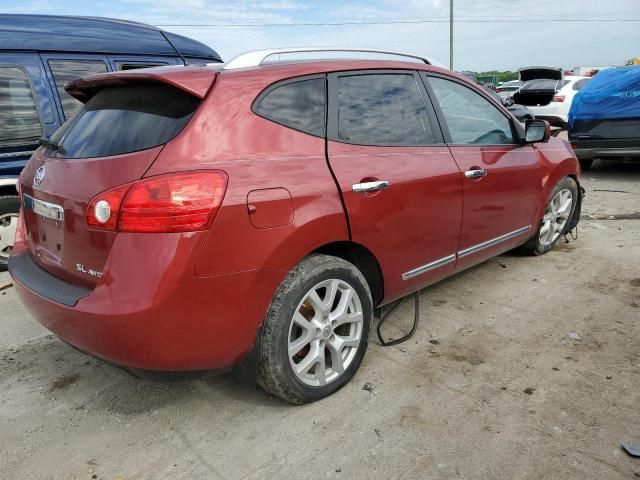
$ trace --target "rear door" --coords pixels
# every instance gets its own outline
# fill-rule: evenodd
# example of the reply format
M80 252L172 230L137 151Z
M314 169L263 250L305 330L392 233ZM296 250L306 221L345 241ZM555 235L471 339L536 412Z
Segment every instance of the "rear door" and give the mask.
M430 89L451 152L463 174L463 193L464 203L462 229L458 251L458 264L456 269L460 270L512 248L523 241L538 227L534 224L541 193L541 170L537 154L532 146L520 144L510 117L500 108L485 96L452 78L431 74L423 76Z
M330 164L339 185L348 215L352 239L370 250L380 262L384 278L385 300L389 300L444 277L453 270L461 223L462 205L461 174L451 154L444 143L431 106L426 100L426 92L416 72L405 70L369 70L329 74L329 114L327 151Z

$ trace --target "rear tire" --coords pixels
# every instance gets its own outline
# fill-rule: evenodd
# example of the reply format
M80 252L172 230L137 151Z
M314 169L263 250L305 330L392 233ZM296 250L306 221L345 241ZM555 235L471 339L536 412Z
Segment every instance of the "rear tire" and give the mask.
M580 166L582 171L586 171L591 170L594 160L595 159L581 159L580 161L579 159Z
M0 197L0 271L6 270L8 265L8 260L12 250L14 242L16 229L18 224L19 211L20 207L20 201L18 195L5 195Z
M559 240L566 232L566 230L574 214L576 207L579 193L576 181L570 177L566 177L559 182L553 189L546 205L545 212L535 235L518 249L520 253L531 255L542 255L553 249Z
M259 383L265 390L290 403L301 404L316 401L332 394L348 383L358 369L366 351L373 309L371 294L364 276L354 265L340 258L327 255L311 254L290 271L280 286L273 299L264 323L261 345Z

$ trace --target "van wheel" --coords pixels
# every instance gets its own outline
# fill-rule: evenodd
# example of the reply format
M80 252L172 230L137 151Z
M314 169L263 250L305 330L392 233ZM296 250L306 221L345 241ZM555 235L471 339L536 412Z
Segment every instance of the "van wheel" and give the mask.
M583 159L579 160L579 163L582 171L587 171L591 169L594 161L594 159Z
M577 183L571 177L566 177L557 184L552 191L546 207L545 212L535 235L519 249L523 253L533 255L541 255L553 249L562 235L566 233L566 229L574 213L579 193Z
M307 257L291 271L283 281L274 297L264 323L261 345L261 358L259 376L259 383L265 390L290 403L301 404L315 401L332 394L348 383L359 367L366 351L373 309L371 294L366 280L356 267L343 259L326 255L314 254Z
M7 270L8 260L13 247L19 217L20 201L18 196L12 195L0 196L0 271Z

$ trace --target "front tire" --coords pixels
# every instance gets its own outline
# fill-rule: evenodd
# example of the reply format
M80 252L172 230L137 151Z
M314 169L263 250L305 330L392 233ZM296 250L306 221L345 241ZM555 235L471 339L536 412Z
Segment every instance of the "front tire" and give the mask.
M0 196L0 271L7 270L8 262L13 246L19 217L20 201L18 196L11 195Z
M371 294L367 283L361 272L352 264L340 258L326 255L314 254L307 257L287 275L275 295L264 323L261 345L261 358L259 374L259 383L265 390L290 403L301 404L316 401L332 394L348 383L358 369L366 351L373 309Z
M542 255L553 249L566 230L574 214L576 207L579 193L576 181L573 178L567 177L558 182L552 191L546 206L545 212L535 235L520 248L521 253L532 255Z

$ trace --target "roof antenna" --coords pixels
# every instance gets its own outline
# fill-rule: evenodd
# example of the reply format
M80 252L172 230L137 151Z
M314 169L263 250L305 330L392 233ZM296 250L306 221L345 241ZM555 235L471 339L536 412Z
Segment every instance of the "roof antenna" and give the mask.
M159 31L161 34L182 60L185 67L189 64L185 58L178 50L174 45L169 39L163 30L159 29Z

